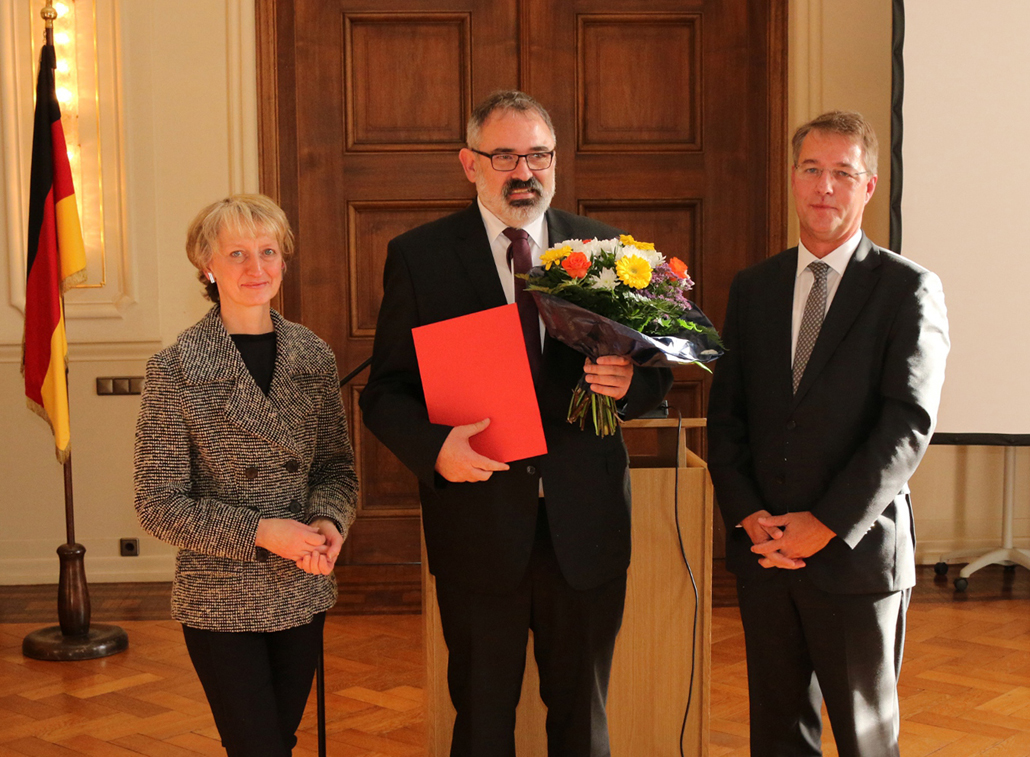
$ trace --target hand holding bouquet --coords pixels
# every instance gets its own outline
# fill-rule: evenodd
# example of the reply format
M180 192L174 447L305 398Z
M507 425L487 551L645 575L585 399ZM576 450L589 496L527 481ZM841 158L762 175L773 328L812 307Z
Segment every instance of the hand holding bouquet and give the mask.
M617 239L564 241L544 252L541 265L527 273L527 290L533 293L548 333L594 360L603 355L624 355L641 367L701 364L716 359L724 352L716 330L700 310L685 297L693 285L684 263L676 257L667 259L650 243L639 242L624 234ZM587 418L592 416L596 433L602 436L616 433L618 422L615 399L593 393L582 377L573 393L567 420L584 426Z

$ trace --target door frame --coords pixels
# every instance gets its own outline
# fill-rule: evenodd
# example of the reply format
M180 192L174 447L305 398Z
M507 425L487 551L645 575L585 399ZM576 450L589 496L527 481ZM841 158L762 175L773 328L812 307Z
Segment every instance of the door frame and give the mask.
M754 100L765 104L747 123L750 144L766 143L765 160L747 165L749 184L764 188L763 205L742 213L750 227L749 239L759 242L748 246L743 263L748 266L785 249L788 235L788 195L786 173L788 162L788 0L738 0L748 7L749 52L757 63L749 69L748 89ZM299 168L294 81L295 68L295 0L255 0L259 168L259 190L277 201L285 211L299 240L303 238L303 229L299 227L298 172ZM302 312L300 276L285 277L275 305L283 313ZM355 584L386 579L389 584L399 580L397 595L401 595L417 581L415 573L400 575L352 570ZM714 555L718 558L724 554L722 519L714 518ZM520 0L519 17L525 17L531 0ZM304 265L299 259L294 267Z
M782 251L787 245L787 183L785 179L788 144L788 0L740 0L748 5L751 18L766 19L766 24L753 24L749 30L752 51L764 64L749 83L749 90L766 103L763 117L752 120L748 126L753 143L766 142L768 158L765 165L753 166L749 169L755 179L766 183L766 205L762 212L749 215L760 228L752 228L752 239L766 239L766 244L756 246L746 262L751 264ZM259 191L277 200L294 224L298 216L297 182L285 180L298 172L296 122L294 93L291 80L294 70L293 17L295 0L255 0L259 168ZM285 278L279 305L286 307L299 296L299 276ZM294 228L298 238L302 230Z

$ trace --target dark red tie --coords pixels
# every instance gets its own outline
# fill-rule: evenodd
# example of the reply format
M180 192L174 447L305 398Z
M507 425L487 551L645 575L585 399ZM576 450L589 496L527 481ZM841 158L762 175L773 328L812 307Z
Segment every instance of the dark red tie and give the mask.
M538 312L534 299L531 294L525 291L526 281L516 276L514 280L515 298L519 313L532 375L536 378L541 362L541 348ZM511 241L507 254L507 259L510 270L514 262L514 274L527 274L532 265L531 252L528 233L524 230L509 227L503 232Z

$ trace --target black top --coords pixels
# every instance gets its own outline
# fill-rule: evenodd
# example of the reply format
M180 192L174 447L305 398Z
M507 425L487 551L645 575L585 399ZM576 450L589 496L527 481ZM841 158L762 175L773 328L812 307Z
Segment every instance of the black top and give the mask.
M231 338L239 350L243 360L258 386L267 395L269 390L274 370L276 358L276 335L273 331L263 334L230 334Z

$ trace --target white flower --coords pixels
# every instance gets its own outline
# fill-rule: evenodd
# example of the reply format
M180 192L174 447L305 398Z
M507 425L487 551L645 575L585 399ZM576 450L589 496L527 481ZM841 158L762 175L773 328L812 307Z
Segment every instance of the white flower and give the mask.
M603 249L601 240L594 239L583 243L581 250L588 258L592 259L596 256L604 251Z
M566 239L556 245L552 245L551 249L555 249L563 247L567 247L573 252L581 252L586 255L589 260L593 258L595 248L593 240L586 242L580 239Z
M590 282L592 287L598 289L614 290L619 283L618 277L614 269L608 268L604 268L600 274L590 277Z
M655 250L648 250L639 248L631 245L626 246L621 246L616 252L616 261L627 255L636 255L647 261L653 270L666 261L663 254Z

